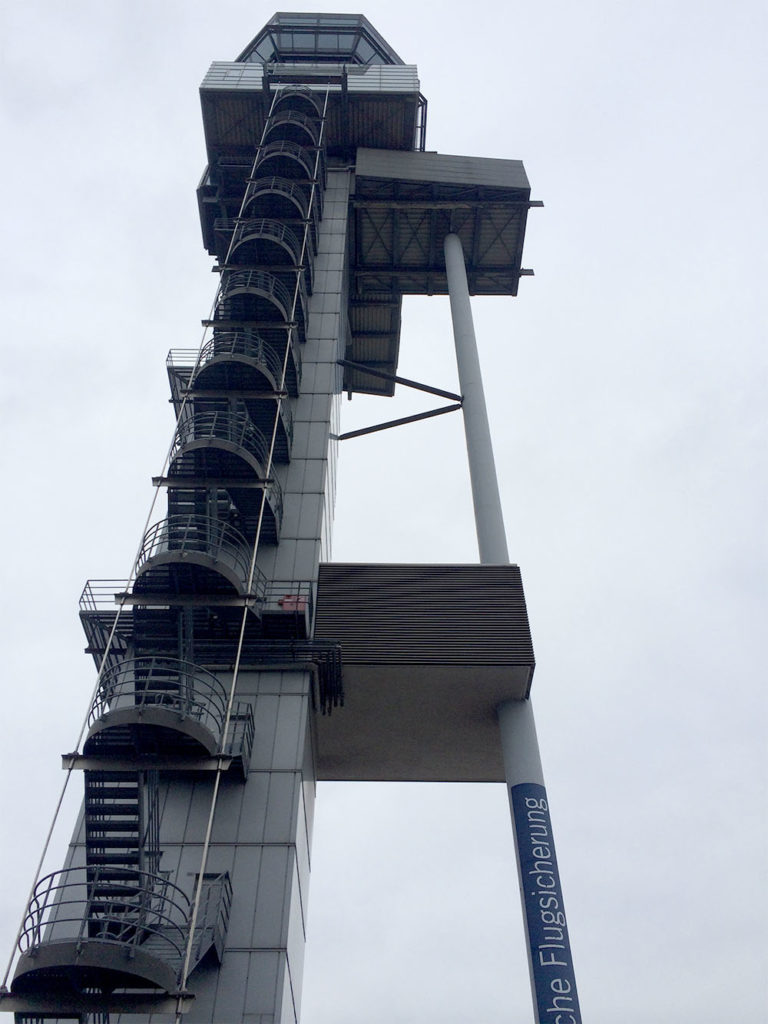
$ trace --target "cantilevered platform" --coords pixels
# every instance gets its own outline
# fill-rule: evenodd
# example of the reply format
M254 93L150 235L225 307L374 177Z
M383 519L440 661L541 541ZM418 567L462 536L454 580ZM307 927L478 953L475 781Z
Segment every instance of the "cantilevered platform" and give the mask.
M456 232L463 243L470 293L481 295L517 295L520 276L526 274L521 265L524 238L530 199L530 186L521 161L361 148L357 150L354 191L351 202L350 270L351 274L349 315L351 338L345 358L394 375L398 363L401 296L448 293L443 246L447 233ZM394 394L394 383L347 368L344 377L345 390L384 395Z
M330 155L347 153L357 145L372 145L384 148L411 149L418 143L421 113L424 101L420 94L416 67L412 65L372 65L356 67L318 64L302 66L302 83L312 87L320 105L329 90L327 114L327 147ZM218 163L252 161L254 140L260 139L271 103L271 90L286 81L295 82L299 76L294 67L265 69L261 64L215 61L204 79L200 89L206 145L210 161Z
M345 706L332 716L316 716L318 775L320 780L497 782L505 780L495 708L504 701L528 696L535 664L519 567L512 565L436 565L328 563L320 566L315 639L334 639L341 644Z
M415 66L404 64L362 16L339 16L331 29L316 15L300 15L302 30L285 31L284 15L278 15L234 62L214 62L200 87L208 164L197 192L205 246L215 256L221 224L235 224L254 157L254 143L261 138L274 97L289 83L304 92L302 100L317 118L324 109L323 138L330 166L348 167L354 162L355 176L350 205L349 265L349 341L345 359L394 375L397 371L402 295L448 294L442 243L449 232L458 233L464 248L470 292L483 295L516 295L519 283L527 212L532 205L528 181L521 161L444 155L425 152L426 107ZM395 382L346 367L343 382L345 391L392 396ZM311 173L296 171L294 189L310 188ZM303 56L297 71L297 45Z

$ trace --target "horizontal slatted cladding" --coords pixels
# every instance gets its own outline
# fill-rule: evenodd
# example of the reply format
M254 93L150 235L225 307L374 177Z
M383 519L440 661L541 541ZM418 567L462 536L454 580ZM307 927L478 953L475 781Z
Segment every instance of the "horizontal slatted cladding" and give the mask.
M358 564L352 563L328 563L320 566L315 637L341 643L344 664L403 664L533 666L534 658L520 571L515 565Z

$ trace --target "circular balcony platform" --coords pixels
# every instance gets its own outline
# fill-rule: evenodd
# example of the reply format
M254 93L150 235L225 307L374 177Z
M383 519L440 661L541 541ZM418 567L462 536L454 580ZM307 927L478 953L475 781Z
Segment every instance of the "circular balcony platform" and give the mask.
M248 592L251 557L251 546L237 529L224 521L210 517L191 515L172 515L150 527L145 535L137 563L137 575L133 587L133 594L189 597L215 595L223 598L253 596L257 601L265 586L265 577L257 569Z
M241 475L262 480L266 477L269 459L269 443L264 433L255 426L247 414L217 411L213 412L196 412L178 423L170 454L169 475L173 475L175 463L190 453L211 454L208 471L218 475ZM199 459L201 469L205 466L207 460Z
M88 719L89 730L83 748L84 754L127 756L144 753L201 756L211 756L220 750L227 705L227 692L216 676L201 667L175 659L155 657L126 660L108 668L104 673Z
M261 541L272 543L277 541L282 523L283 505L282 489L270 463L267 430L271 436L277 412L277 398L246 402L259 419L259 426L255 426L248 414L227 412L195 413L178 424L168 469L168 479L170 487L185 488L218 487L226 490L234 506L232 523L243 535L249 550L253 545L264 495L264 508ZM287 403L280 402L287 415L279 417L272 462L285 462L289 460L292 423Z
M299 234L276 219L261 217L241 221L234 230L233 240L228 259L229 264L249 266L263 265L284 268L286 273L291 271L298 272L301 266L307 292L311 294L312 280L312 252L307 250L303 243L303 233Z
M317 243L318 214L322 212L322 189L315 189L315 201L310 212L310 186L293 180L275 175L259 176L250 183L243 209L243 215L247 217L269 217L284 222L288 221L309 222L314 254L316 253Z
M311 116L300 110L294 109L287 104L283 104L277 108L269 118L265 127L264 142L269 143L277 141L290 141L302 146L314 147L318 146L320 128L317 116Z
M276 141L262 147L254 166L254 174L263 175L267 174L310 183L315 177L315 160L314 153L291 141ZM317 169L321 175L323 169L322 165Z
M285 110L297 110L314 119L320 120L322 116L322 109L319 98L311 89L294 86L289 86L280 89L272 108L272 116Z
M67 869L46 876L38 882L27 910L19 941L20 956L12 984L13 995L59 995L64 1006L67 1000L89 990L108 994L116 989L175 991L188 933L189 901L183 892L162 877L137 871L80 867Z
M305 313L303 289L299 288L294 310L294 288L290 287L275 274L255 269L243 270L227 271L222 278L221 292L215 313L215 322L248 321L269 326L296 322L296 333L302 343L305 339Z
M239 331L229 331L217 330L212 338L205 344L200 355L194 381L195 388L201 390L232 390L236 391L279 390L282 383L285 341L278 345L266 339L257 332L244 329ZM300 357L295 347L291 345L286 365L285 385L293 397L297 397L300 375Z

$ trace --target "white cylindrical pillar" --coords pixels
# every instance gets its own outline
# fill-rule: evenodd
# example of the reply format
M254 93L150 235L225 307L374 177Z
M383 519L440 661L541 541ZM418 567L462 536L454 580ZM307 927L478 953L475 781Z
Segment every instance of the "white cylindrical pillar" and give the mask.
M491 439L471 309L462 243L457 235L452 233L445 237L444 250L458 371L473 500L479 551L481 563L508 564L508 552Z
M523 783L531 783L544 785L544 781L537 736L530 699L507 701L499 706L497 710L501 736L502 751L507 782L510 787Z
M582 1024L551 824L531 700L511 700L499 706L498 711L506 780L512 820L522 905L526 931L535 1021L539 1024ZM461 394L476 526L481 564L507 564L509 559L470 302L462 244L457 234L448 234L444 244L445 260Z

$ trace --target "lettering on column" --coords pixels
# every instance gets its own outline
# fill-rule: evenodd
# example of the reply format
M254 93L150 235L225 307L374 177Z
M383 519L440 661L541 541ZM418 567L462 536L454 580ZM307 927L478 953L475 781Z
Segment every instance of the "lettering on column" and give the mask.
M545 787L537 784L525 783L510 787L511 801L520 865L520 874L539 1024L582 1024L564 906Z

